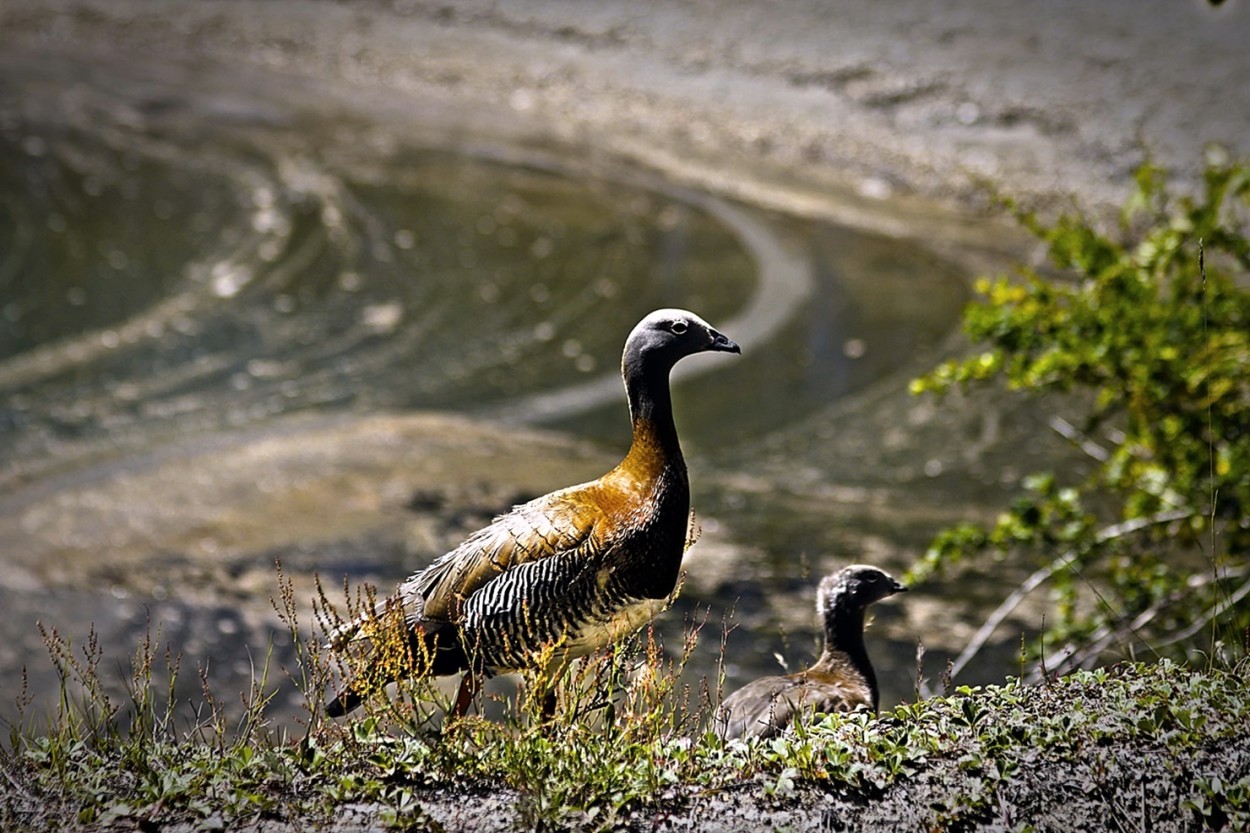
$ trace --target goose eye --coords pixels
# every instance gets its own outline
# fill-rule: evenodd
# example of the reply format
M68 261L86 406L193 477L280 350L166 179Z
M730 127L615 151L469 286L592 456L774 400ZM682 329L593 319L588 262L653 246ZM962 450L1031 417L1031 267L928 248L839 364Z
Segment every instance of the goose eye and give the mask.
M687 332L688 328L687 322L683 321L674 321L670 327L671 330L674 334L681 335Z

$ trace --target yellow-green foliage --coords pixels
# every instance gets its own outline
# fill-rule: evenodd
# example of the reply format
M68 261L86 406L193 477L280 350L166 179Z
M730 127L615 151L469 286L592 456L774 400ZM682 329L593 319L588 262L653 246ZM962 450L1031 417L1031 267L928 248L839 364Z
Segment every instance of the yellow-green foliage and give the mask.
M1199 197L1169 198L1161 169L1143 166L1116 234L1105 234L1081 216L1064 216L1050 224L1026 213L1020 219L1046 244L1057 275L1043 276L1026 268L1014 277L979 282L980 299L965 311L965 331L980 350L968 358L947 362L912 384L915 392L938 392L998 380L1017 391L1077 393L1058 401L1096 462L1095 472L1083 481L1044 471L1023 480L1024 493L989 526L965 524L939 534L913 580L975 553L1030 552L1044 564L1058 558L1052 578L1060 595L1059 616L1050 621L1052 639L1078 645L1096 641L1095 634L1128 633L1156 648L1173 643L1189 648L1210 645L1214 622L1236 644L1250 622L1249 607L1235 603L1246 593L1250 564L1250 321L1248 211L1250 204L1250 165L1229 163L1212 154Z

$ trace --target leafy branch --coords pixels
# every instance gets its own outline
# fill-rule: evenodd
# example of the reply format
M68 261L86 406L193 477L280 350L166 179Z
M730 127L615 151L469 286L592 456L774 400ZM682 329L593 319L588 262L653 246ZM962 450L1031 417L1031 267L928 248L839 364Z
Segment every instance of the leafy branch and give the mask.
M1040 472L1023 479L1023 492L991 525L963 524L940 532L910 578L918 581L964 560L984 557L1032 559L1040 564L988 619L952 667L957 674L1025 597L1046 583L1055 591L1059 612L1044 634L1043 650L1067 656L1067 667L1094 665L1112 648L1197 651L1250 626L1250 613L1234 603L1248 592L1241 582L1250 567L1250 297L1237 282L1250 273L1250 164L1223 160L1214 153L1208 159L1200 194L1175 197L1166 189L1166 171L1149 164L1142 167L1114 234L1104 233L1084 216L1062 216L1050 223L1022 211L1017 216L1046 246L1054 271L1045 275L1022 266L1014 276L978 281L979 299L965 312L964 331L979 348L972 356L944 363L912 384L913 391L938 393L1002 382L1008 390L1045 396L1046 403L1079 411L1077 418L1051 417L1050 425L1094 461L1093 474L1074 482L1067 473Z

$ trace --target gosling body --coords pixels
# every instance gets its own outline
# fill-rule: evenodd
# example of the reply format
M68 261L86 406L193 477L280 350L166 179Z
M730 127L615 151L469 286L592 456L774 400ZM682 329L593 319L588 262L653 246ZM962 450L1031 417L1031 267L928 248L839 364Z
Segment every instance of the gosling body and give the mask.
M761 678L748 684L725 699L717 713L717 729L725 739L753 736L768 738L779 734L801 717L866 708L876 711L879 701L877 678L864 644L864 615L869 605L907 589L885 571L866 565L854 565L825 577L818 587L816 608L823 626L825 644L821 655L809 669L793 674Z

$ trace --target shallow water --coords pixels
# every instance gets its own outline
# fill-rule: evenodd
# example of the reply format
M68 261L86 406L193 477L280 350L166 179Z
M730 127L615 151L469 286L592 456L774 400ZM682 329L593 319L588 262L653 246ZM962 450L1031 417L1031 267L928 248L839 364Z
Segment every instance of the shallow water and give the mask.
M709 620L691 673L716 673L722 620L733 610L725 660L729 685L778 669L777 653L795 669L812 653L811 589L821 573L848 561L874 560L900 573L936 526L935 513L885 511L915 481L919 505L957 504L966 497L933 498L936 450L925 473L875 465L839 440L845 415L867 407L874 436L919 423L914 411L883 406L956 326L968 275L924 250L881 237L762 211L673 186L643 172L560 164L560 153L501 155L453 132L441 143L410 141L403 125L272 77L260 86L222 66L153 79L120 63L9 57L0 105L0 598L5 608L0 664L6 676L42 662L36 619L81 643L92 624L121 658L150 623L192 660L219 669L227 686L245 680L270 645L289 662L290 641L271 609L274 558L280 558L305 607L315 572L333 586L345 575L389 585L516 500L599 473L628 443L618 365L622 339L641 314L663 305L693 308L743 345L743 357L702 356L682 364L674 393L705 535L690 557L687 590L662 627L674 643L685 619ZM915 630L902 606L882 605L878 632L885 704L911 694ZM35 670L30 683L37 702L56 681Z

